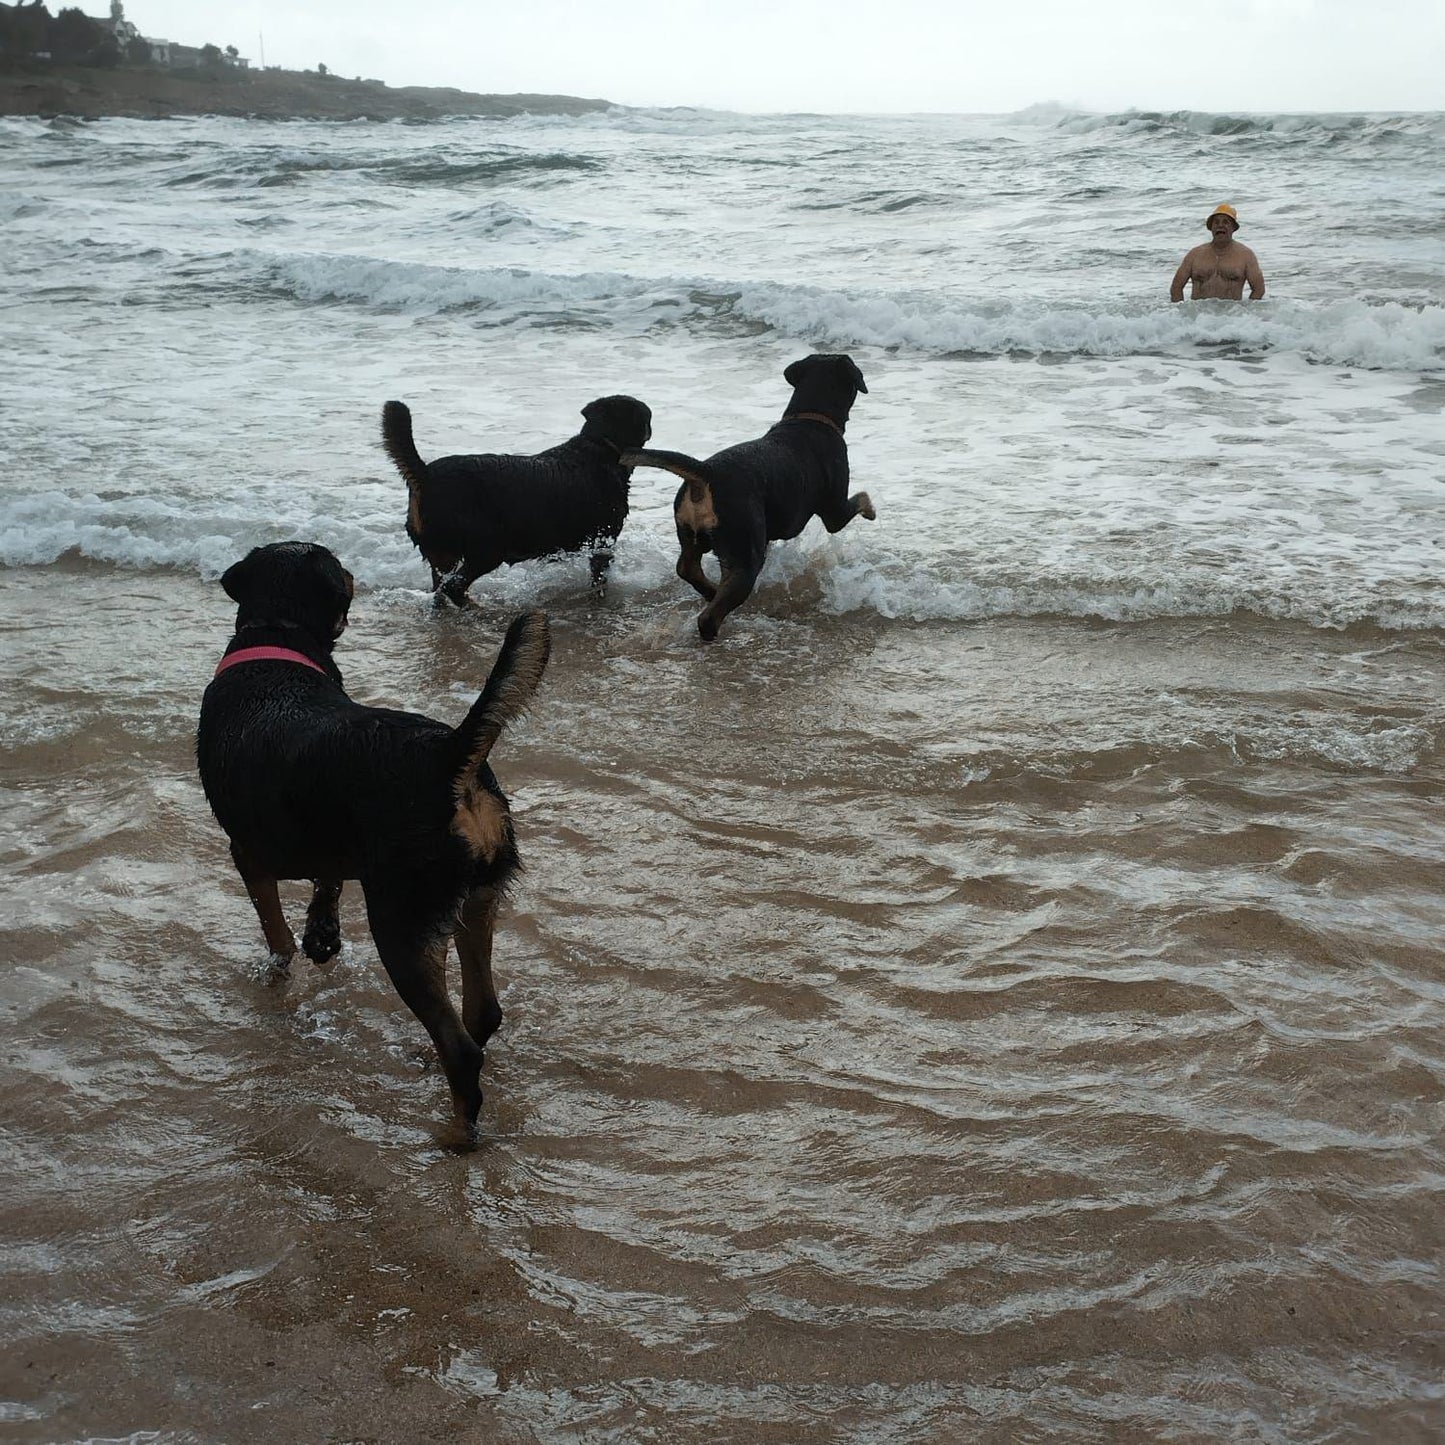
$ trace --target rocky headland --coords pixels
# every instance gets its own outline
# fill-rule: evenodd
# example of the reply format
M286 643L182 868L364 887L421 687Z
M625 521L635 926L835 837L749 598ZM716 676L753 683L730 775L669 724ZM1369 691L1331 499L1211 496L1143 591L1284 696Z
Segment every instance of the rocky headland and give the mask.
M330 74L283 70L229 71L219 78L180 75L150 66L103 67L30 61L0 64L0 115L161 118L212 115L273 119L348 120L431 120L457 115L501 117L525 113L577 115L611 109L607 100L541 94L477 94L449 88L391 87L378 80L349 80Z

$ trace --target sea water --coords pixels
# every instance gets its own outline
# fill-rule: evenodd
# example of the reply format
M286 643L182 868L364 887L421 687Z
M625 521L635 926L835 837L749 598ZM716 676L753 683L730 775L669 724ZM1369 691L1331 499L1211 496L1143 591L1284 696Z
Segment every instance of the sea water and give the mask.
M1042 107L1013 117L756 117L672 110L414 124L0 120L0 507L7 1142L4 1412L26 1438L417 1438L427 1431L494 1440L1436 1439L1445 1425L1439 1358L1445 683L1445 296L1439 115L1084 115ZM496 751L527 867L497 934L505 1023L488 1051L482 1150L464 1159L436 1148L444 1095L420 1030L385 982L351 893L338 965L271 979L256 923L192 772L194 712L233 615L214 578L252 545L292 537L332 546L359 584L338 659L356 698L460 718L516 610L551 613L554 656L532 715ZM762 432L783 410L787 363L816 350L850 352L868 380L847 427L853 473L879 517L773 548L756 594L706 649L675 567L671 477L640 469L606 592L578 558L542 559L479 580L469 611L434 614L378 425L385 399L409 403L421 454L538 450L573 434L591 397L628 391L653 407L655 445L701 455ZM1169 279L1219 201L1235 204L1269 287L1262 303L1168 303Z

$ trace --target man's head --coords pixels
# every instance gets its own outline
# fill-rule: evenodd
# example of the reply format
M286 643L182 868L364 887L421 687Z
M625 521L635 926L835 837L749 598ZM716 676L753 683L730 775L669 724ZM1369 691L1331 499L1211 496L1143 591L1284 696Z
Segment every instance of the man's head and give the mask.
M1226 203L1221 203L1206 219L1204 224L1215 238L1230 238L1239 227L1236 208Z

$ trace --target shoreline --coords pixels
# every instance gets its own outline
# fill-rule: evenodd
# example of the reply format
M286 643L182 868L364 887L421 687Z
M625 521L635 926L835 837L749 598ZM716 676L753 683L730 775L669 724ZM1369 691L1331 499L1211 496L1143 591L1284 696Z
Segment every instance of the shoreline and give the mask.
M104 68L30 63L0 67L0 116L163 119L212 115L273 120L438 120L457 115L502 118L523 114L583 115L615 108L605 99L543 94L484 94L439 87L391 87L382 82L284 70L239 73L215 80L146 68Z

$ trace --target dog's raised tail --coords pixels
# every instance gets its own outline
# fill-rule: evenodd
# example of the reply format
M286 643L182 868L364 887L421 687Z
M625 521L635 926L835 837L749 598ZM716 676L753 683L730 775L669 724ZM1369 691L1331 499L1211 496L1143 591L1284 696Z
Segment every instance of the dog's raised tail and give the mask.
M624 467L645 466L669 471L683 479L688 485L688 496L693 505L700 505L708 500L709 480L705 463L691 456L678 452L650 448L624 451L618 461Z
M420 520L420 493L425 477L426 465L416 449L413 437L411 412L401 401L391 400L384 404L382 415L382 442L386 452L406 482L409 490L408 527L415 542Z
M510 625L493 668L482 692L455 733L455 776L459 782L471 778L486 760L502 732L524 713L542 679L550 653L550 633L547 615L539 610L518 616Z

